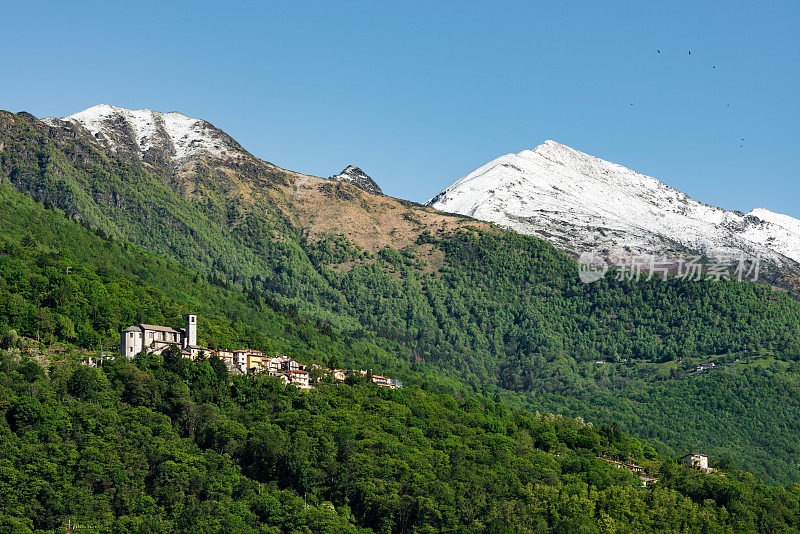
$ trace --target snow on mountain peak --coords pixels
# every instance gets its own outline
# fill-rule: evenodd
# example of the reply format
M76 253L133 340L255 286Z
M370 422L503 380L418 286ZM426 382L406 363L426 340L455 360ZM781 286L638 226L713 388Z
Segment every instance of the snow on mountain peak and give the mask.
M572 148L553 140L545 140L545 141L533 149L533 151L522 151L525 152L532 152L543 155L548 154L562 153L579 154L585 156L589 156Z
M782 266L789 259L800 263L800 220L758 208L747 215L706 205L652 177L584 153L549 139L534 149L498 157L457 181L426 203L431 207L488 221L548 240L558 247L576 255L594 250L621 251L643 254L675 254L688 251L713 257L759 254Z
M100 104L63 118L60 120L78 124L93 134L96 139L109 145L115 151L122 145L135 145L143 155L152 149L161 149L172 159L178 161L201 154L221 158L232 156L242 149L228 136L206 121L191 118L178 112L163 113L146 109L133 110L105 104ZM55 119L49 118L43 120L52 124Z
M776 213L764 208L757 208L746 214L748 215L756 217L763 221L777 225L795 233L800 234L800 220L799 220L787 215Z

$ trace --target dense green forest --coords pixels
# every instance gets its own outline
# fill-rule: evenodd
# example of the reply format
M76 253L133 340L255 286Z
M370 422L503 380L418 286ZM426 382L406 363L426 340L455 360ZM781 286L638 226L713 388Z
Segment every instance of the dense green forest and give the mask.
M577 420L510 410L501 404L431 393L417 387L389 391L366 383L326 384L306 394L271 377L230 376L219 359L192 362L174 355L110 359L99 369L62 363L45 370L33 361L13 358L3 352L0 361L0 525L9 532L58 532L66 517L89 532L157 533L162 532L322 532L602 533L613 532L799 532L800 486L768 487L724 464L725 475L704 475L658 457L651 447L612 426L595 427ZM659 477L659 483L644 489L634 474L596 457L634 460Z
M76 134L45 127L28 114L2 114L0 133L6 148L0 155L3 176L3 240L0 324L30 337L71 343L90 348L115 345L119 328L138 321L180 325L180 315L190 309L202 314L201 336L210 346L248 345L268 351L283 351L307 361L335 358L343 364L368 367L447 390L495 398L511 406L587 417L599 423L618 422L621 428L648 439L662 452L676 454L697 448L717 456L728 455L766 479L782 483L800 480L800 435L797 424L800 305L793 297L761 285L735 282L619 281L609 278L589 286L579 282L574 261L539 239L499 231L421 232L415 243L398 251L388 246L372 254L339 235L313 239L274 207L268 193L283 177L250 169L242 175L259 183L259 209L248 209L222 183L212 169L199 170L191 200L163 167L145 167L132 153L105 151ZM718 371L693 374L694 365L711 360L720 363ZM179 261L181 266L126 244L130 241ZM443 267L431 268L430 251L442 254ZM42 202L34 205L8 185Z

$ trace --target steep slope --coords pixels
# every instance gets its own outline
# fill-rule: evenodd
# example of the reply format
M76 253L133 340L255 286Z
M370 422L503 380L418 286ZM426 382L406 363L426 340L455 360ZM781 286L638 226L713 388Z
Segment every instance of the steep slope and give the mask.
M365 173L359 168L349 164L341 173L330 177L327 179L337 181L350 183L370 193L382 195L383 193L381 189L374 180Z
M130 323L180 324L185 313L194 312L200 316L198 338L204 346L232 349L248 347L295 356L305 361L328 361L333 356L343 365L375 368L387 373L390 369L375 362L376 356L398 373L397 361L371 338L363 337L358 341L334 335L329 326L298 314L295 308L264 300L257 294L238 290L218 278L191 271L178 263L108 237L100 230L93 230L84 223L71 220L57 209L47 209L4 184L0 184L0 341L10 329L23 336L96 350L100 347L113 355L117 352L120 330Z
M55 364L46 371L33 362L17 362L0 351L0 450L2 455L3 497L0 501L0 531L12 533L80 531L140 533L335 534L401 534L415 532L467 532L477 534L516 532L622 533L679 532L686 534L797 532L800 495L795 488L770 487L756 481L749 473L727 470L724 476L702 473L655 456L651 447L609 426L595 427L582 421L507 410L498 404L435 394L416 388L391 391L364 384L324 384L307 394L285 387L272 377L232 377L208 361L189 362L149 359L107 361L100 369ZM632 462L660 478L657 484L642 488L639 476L611 459ZM74 528L64 528L67 516Z
M426 203L443 211L462 214L488 221L548 240L559 248L577 256L582 252L595 251L610 257L621 254L664 256L675 258L678 253L698 254L712 261L719 260L728 265L740 257L759 257L781 273L795 278L800 271L800 220L762 210L755 210L748 214L729 211L703 204L653 178L586 154L552 141L546 141L535 149L499 157L460 179Z
M722 416L715 408L720 392L712 389L709 398L683 398L675 411L712 414L686 425L681 418L666 417L665 396L656 395L659 381L714 380L712 375L692 375L693 366L709 359L731 363L736 359L777 365L774 380L794 383L793 363L800 354L800 304L787 296L755 284L605 281L590 285L579 282L576 262L544 241L390 197L369 194L351 184L295 173L260 160L243 150L228 158L202 151L184 160L134 144L111 144L74 121L43 122L30 115L0 112L0 180L45 205L55 205L103 235L135 243L271 303L275 308L300 311L349 336L346 343L375 338L392 354L368 352L379 367L394 365L435 373L455 391L476 390L491 394L505 387L504 400L529 408L585 415L648 435L660 449L677 453L689 446L718 454L731 454L762 475L783 481L800 480L800 468L792 458L800 442L788 404L751 381L735 393L738 403L759 408ZM742 437L733 444L726 432L734 420ZM123 121L119 132L134 128Z

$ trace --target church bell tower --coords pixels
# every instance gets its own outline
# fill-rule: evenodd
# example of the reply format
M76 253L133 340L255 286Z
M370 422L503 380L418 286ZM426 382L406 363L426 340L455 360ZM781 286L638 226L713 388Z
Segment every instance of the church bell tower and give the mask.
M197 346L197 315L192 313L186 315L185 340L185 345Z

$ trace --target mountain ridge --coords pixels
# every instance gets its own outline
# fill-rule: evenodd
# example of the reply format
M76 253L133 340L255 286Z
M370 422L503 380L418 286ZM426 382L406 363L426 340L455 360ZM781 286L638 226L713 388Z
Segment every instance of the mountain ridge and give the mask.
M341 173L327 178L330 180L350 183L370 193L374 194L383 195L383 192L376 182L360 168L351 164L346 167Z
M427 201L426 205L448 212L470 216L545 239L574 256L589 251L600 251L610 257L615 250L636 254L675 257L680 254L691 253L715 259L746 256L760 256L794 279L800 272L800 220L759 208L747 213L728 211L698 201L657 179L579 151L549 139L532 150L500 156L461 178Z
M222 158L229 158L245 151L234 139L205 120L194 119L176 111L164 113L147 109L133 110L106 104L100 104L59 119L48 117L41 120L49 125L54 126L59 122L68 122L84 128L94 137L116 151L122 145L137 146L144 156L153 147L167 151L174 160L179 161L201 154Z

